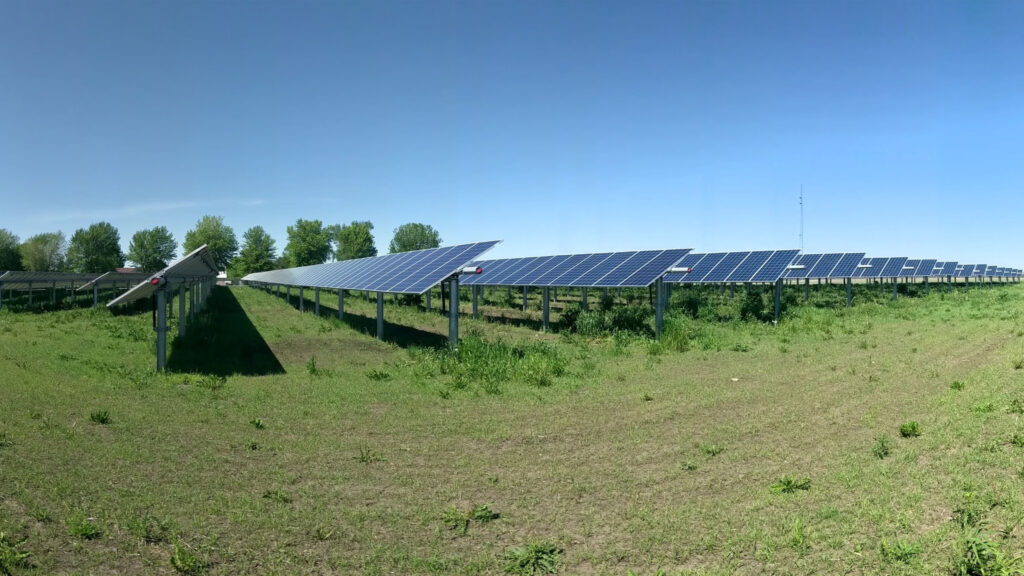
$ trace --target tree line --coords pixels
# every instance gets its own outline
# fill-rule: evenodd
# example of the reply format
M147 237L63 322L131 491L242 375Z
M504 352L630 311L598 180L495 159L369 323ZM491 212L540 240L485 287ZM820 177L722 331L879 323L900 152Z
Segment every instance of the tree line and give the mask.
M240 245L233 229L225 224L222 217L206 215L186 233L182 248L185 255L206 243L218 267L232 277L240 277L254 272L326 263L329 259L336 261L374 256L378 254L373 233L373 224L368 221L326 225L320 220L298 219L294 225L287 227L287 245L278 255L275 240L260 226L253 226L244 233ZM77 230L68 241L62 231L37 234L24 241L8 230L0 228L0 270L103 272L123 267L127 261L144 272L158 272L176 257L177 241L165 226L137 231L132 237L126 254L121 251L119 230L108 222L100 222ZM420 223L408 223L396 228L389 246L389 253L440 247L441 237L432 226Z

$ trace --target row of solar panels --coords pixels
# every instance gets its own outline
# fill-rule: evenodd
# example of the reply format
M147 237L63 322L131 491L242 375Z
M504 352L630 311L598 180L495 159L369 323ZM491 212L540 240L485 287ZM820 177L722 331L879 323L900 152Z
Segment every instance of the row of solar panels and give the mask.
M423 293L464 268L481 269L481 273L463 275L460 281L463 285L476 286L584 287L595 288L648 287L660 278L673 283L773 283L780 279L820 279L930 277L1019 277L1021 270L981 265L960 266L956 263L900 258L865 258L865 253L799 254L798 250L698 253L683 249L613 252L489 260L477 259L498 242L492 241L251 274L242 279L246 282L337 289L347 289L391 293Z
M69 286L79 290L106 285L128 286L137 284L149 278L150 274L138 272L122 272L114 271L103 273L79 273L35 271L8 271L0 274L0 287L19 290L25 290L31 288L46 288L54 285Z

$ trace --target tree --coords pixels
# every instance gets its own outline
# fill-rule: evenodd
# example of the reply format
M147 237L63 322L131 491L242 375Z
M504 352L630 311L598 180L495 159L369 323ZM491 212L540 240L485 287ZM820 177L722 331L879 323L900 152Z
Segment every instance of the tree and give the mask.
M284 253L292 267L304 266L324 263L331 253L331 236L320 220L308 220L298 219L295 225L287 227L288 241Z
M212 255L219 270L226 270L238 250L238 241L232 228L224 224L222 217L208 215L199 220L195 228L187 232L183 247L186 254L191 252L206 244Z
M22 261L21 254L19 250L19 238L11 232L5 229L0 229L0 271L22 270Z
M71 270L78 273L111 271L124 265L124 255L121 250L119 233L114 226L106 222L100 222L90 226L86 229L78 229L72 236L67 251L67 267Z
M20 246L22 260L25 270L34 271L59 271L64 267L65 261L66 242L63 233L59 231L52 233L44 233L33 236Z
M254 226L245 232L241 250L237 258L232 262L230 276L235 277L241 277L251 273L265 271L274 269L275 263L275 242L261 226Z
M163 269L174 258L177 244L173 236L165 226L158 226L154 228L137 231L133 236L129 245L127 259L146 272L155 272Z
M372 233L373 224L368 221L355 221L347 225L329 227L336 245L335 258L337 261L377 256L377 251Z
M408 223L399 227L394 230L394 237L391 242L389 248L391 253L395 253L440 247L441 239L438 232L429 225L418 223Z

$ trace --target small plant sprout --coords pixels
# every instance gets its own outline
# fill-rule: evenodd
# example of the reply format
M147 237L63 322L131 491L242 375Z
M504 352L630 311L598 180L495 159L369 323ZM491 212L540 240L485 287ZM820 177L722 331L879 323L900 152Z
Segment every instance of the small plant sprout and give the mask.
M1011 402L1007 409L1007 413L1018 414L1024 414L1024 402L1020 399L1014 398Z
M6 576L11 574L11 570L17 568L33 568L32 564L30 560L31 554L22 548L28 537L16 541L10 538L8 534L0 531L0 573Z
M698 469L697 463L691 459L688 459L681 464L681 469L688 471L694 471Z
M1013 361L1013 366L1015 370L1019 370L1024 369L1024 357L1019 357Z
M651 402L655 399L654 398L651 394L647 393L646 393L642 395L641 400L644 402Z
M921 431L919 423L915 421L909 421L900 425L899 430L901 437L908 438L918 437L921 436Z
M259 418L255 418L250 421L250 423L255 429L260 430L264 430L265 426L264 422L260 419Z
M908 563L921 552L921 545L902 539L898 539L891 541L887 541L884 537L880 544L880 552L883 558L891 562Z
M560 555L563 551L553 542L543 541L545 542L532 542L522 546L508 548L504 553L505 564L504 569L506 573L524 576L548 574L553 574L557 572Z
M99 538L102 534L102 530L94 523L92 518L79 517L69 522L69 530L72 536L78 537L83 540L93 540Z
M790 494L801 490L805 491L810 489L811 479L806 477L802 478L793 477L786 475L771 485L771 490L776 493L781 494Z
M264 492L263 497L265 499L284 504L291 503L292 500L289 494L279 489L272 490L268 490Z
M8 436L6 432L0 432L0 448L5 448L10 447L14 445L14 441Z
M379 382L387 381L391 379L391 374L386 371L378 369L370 369L366 374L367 378L372 381Z
M965 385L964 381L962 381L958 380L954 381L950 384L950 389L955 391L959 391L964 389Z
M109 414L107 410L102 410L100 411L95 411L90 414L90 420L94 423L102 425L106 425L110 423L111 419Z

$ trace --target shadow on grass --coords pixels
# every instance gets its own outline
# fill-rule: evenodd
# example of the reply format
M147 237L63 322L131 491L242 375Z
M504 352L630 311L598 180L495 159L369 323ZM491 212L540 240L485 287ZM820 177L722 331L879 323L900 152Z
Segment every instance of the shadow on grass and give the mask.
M169 370L177 372L189 372L225 376L233 374L250 375L280 374L286 372L279 361L229 289L217 286L208 299L206 311L187 327L186 336L182 339L174 338L167 364Z
M403 348L414 347L437 348L447 347L448 340L447 336L400 324L391 323L387 321L387 312L392 303L385 307L384 341ZM353 329L372 338L376 338L377 329L376 317L369 317L347 311L341 321ZM288 305L297 310L312 314L315 310L315 296L312 290L305 290L301 299L296 289L287 301ZM330 293L330 297L321 297L320 316L337 318L337 308L325 305L325 300L336 301L335 293ZM350 298L365 298L360 292L346 296L346 300ZM280 299L286 299L286 292L281 292ZM376 302L375 295L369 302Z

